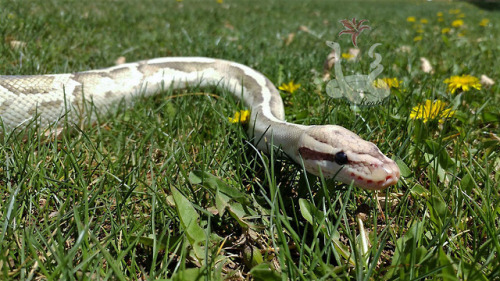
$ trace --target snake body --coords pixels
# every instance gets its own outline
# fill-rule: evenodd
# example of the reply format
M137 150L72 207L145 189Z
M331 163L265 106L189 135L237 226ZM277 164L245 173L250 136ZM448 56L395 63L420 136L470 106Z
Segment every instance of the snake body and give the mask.
M58 122L63 118L77 124L82 118L94 120L95 115L85 116L86 101L91 101L99 113L105 113L122 100L129 101L136 95L152 95L169 88L177 89L192 86L205 86L214 85L230 90L236 98L242 99L251 111L249 131L257 148L267 153L275 147L279 147L296 162L304 165L307 171L313 174L335 179L348 184L352 183L357 186L368 189L382 189L394 184L398 181L401 172L395 162L384 155L375 144L366 141L347 129L336 125L308 126L286 122L283 103L278 91L271 81L254 69L238 63L218 59L195 57L169 57L124 64L104 69L65 74L17 76L0 76L0 118L6 132L30 125L36 116L38 124L43 128Z

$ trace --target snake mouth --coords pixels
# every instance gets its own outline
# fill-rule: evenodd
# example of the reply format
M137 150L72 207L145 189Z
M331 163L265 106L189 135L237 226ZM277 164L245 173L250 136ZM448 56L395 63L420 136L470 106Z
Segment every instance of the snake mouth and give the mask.
M385 189L390 186L395 185L398 181L400 177L400 171L398 166L394 163L388 163L383 167L374 169L368 176L357 175L353 172L350 173L350 176L353 180L355 185L365 189L374 190L380 190Z

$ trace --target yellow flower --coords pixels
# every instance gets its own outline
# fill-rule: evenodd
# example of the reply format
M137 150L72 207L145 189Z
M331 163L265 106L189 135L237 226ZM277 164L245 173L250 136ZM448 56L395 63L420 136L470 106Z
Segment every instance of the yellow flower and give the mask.
M453 26L451 27L461 27L464 23L464 21L460 19L456 19L458 20L454 20L451 25Z
M239 123L244 124L248 123L250 116L250 111L248 110L242 110L235 112L235 113L233 118L229 117L228 118L230 123Z
M479 79L476 77L469 75L463 75L461 76L453 76L444 80L444 83L448 84L448 90L453 94L459 89L464 92L468 91L472 88L479 90L481 89L481 85Z
M284 83L280 86L279 87L278 89L284 91L288 92L292 94L299 88L300 88L301 84L295 84L294 81L290 81L288 84Z
M464 13L462 13L456 16L459 18L465 18L465 14Z
M392 88L399 88L402 81L401 81L396 78L384 78L380 79L376 79L373 83L373 85L377 88L387 88L385 87Z
M416 36L414 39L415 42L421 41L423 38L422 36Z
M450 28L446 27L447 28L443 28L441 31L442 34L446 34L450 32L452 30Z
M420 20L420 23L425 24L429 23L428 22L428 19L423 18L423 19Z
M444 118L448 118L453 116L456 113L450 109L445 109L446 104L440 100L430 101L432 100L427 100L422 105L422 103L412 108L412 110L410 114L410 118L414 120L419 119L423 119L424 124L428 121L438 119L439 124L444 122Z
M437 15L438 17L442 17L443 15L443 13L442 12L438 12Z
M479 24L480 26L485 27L489 24L489 19L485 18L483 18Z
M223 0L217 0L217 3L222 4L223 2Z
M417 19L413 16L409 16L407 19L407 22L415 22L416 20Z
M444 20L441 16L439 19L438 17L438 22L443 22Z
M459 9L450 9L449 12L449 14L458 14L462 11Z
M343 59L347 59L347 60L355 58L355 56L349 53L342 53L342 57Z
M424 30L420 28L415 31L418 33L424 33Z

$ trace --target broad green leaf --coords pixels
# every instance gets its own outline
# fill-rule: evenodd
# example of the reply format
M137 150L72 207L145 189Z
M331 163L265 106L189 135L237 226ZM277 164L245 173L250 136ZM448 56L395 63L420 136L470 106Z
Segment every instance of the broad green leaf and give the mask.
M460 185L464 191L468 194L471 194L474 186L474 182L472 176L471 176L469 171L468 170L465 176L464 176L460 182Z
M177 108L173 105L174 104L170 102L165 105L165 107L166 107L164 111L168 117L170 119L174 119L177 113Z
M218 190L216 192L215 201L216 207L219 213L219 216L223 216L224 213L226 209L229 205L230 199L230 197L222 193Z
M253 276L254 280L270 281L275 280L277 281L282 279L278 273L274 270L271 267L271 266L266 263L261 263L251 269L250 274Z
M439 265L443 267L440 274L438 275L445 281L453 281L460 280L456 277L456 273L453 267L452 261L449 258L445 253L442 248L440 248L438 254Z
M497 123L500 118L500 114L489 111L483 111L481 116L483 120L483 122L488 123Z
M215 176L207 172L197 171L192 171L189 175L189 179L190 183L195 184L202 184L214 192L219 191L225 194L233 200L237 201L243 204L250 204L250 200L249 200L247 195L238 190L227 183L219 179Z
M198 222L199 216L195 209L192 205L190 201L186 198L176 189L172 186L172 195L175 202L177 211L181 225L185 232L187 237L190 244L193 248L198 259L204 259L204 252L201 247L200 244L204 242L206 239L205 231L199 226Z
M208 272L202 268L187 268L189 269L179 270L176 274L175 273L171 279L173 281L182 281L187 280L192 281L201 280L205 280L206 276Z
M445 147L442 147L446 144L440 144L432 140L428 139L425 141L429 152L438 158L439 164L443 169L447 169L454 166L456 161L449 156L448 152Z
M410 192L412 195L421 197L425 197L429 196L429 191L423 187L423 186L419 184L415 184L411 189Z
M263 263L264 261L262 254L261 255L260 250L253 246L246 246L244 250L244 260L245 264L248 268L252 268L258 265Z
M227 208L230 213L238 222L242 227L247 228L253 228L256 226L255 225L247 220L250 217L256 216L258 214L252 209L250 209L238 202L231 202Z
M323 222L323 214L313 205L308 201L308 200L300 198L302 199L299 199L299 205L302 216L311 224L314 225L315 222Z
M428 208L431 212L431 220L434 222L441 228L446 220L451 216L451 214L445 203L442 199L441 197L435 195L431 197L427 203Z
M313 220L311 212L311 207L309 202L305 199L301 198L300 200L299 198L299 203L300 211L303 217L311 224L313 224Z
M401 174L401 176L406 177L408 177L412 175L412 172L410 168L404 163L402 159L397 159L396 162L400 170Z
M166 250L170 252L174 251L175 248L181 240L183 238L180 236L166 236L161 239L162 240L157 240L157 244L158 250ZM144 236L139 237L134 235L130 235L130 240L134 240L138 239L138 243L147 246L152 247L154 246L154 242L153 238Z

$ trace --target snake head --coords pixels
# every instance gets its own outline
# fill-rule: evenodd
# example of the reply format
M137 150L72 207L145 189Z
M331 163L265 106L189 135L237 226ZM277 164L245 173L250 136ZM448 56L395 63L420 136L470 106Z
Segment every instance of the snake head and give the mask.
M321 172L325 178L333 178L347 184L351 184L351 181L356 186L366 189L375 190L385 189L389 186L396 184L400 176L400 170L396 163L383 154L375 144L364 140L354 133L342 127L333 125L327 125L323 126L313 126L305 131L300 138L297 156L302 158L306 170L311 173L318 176Z

